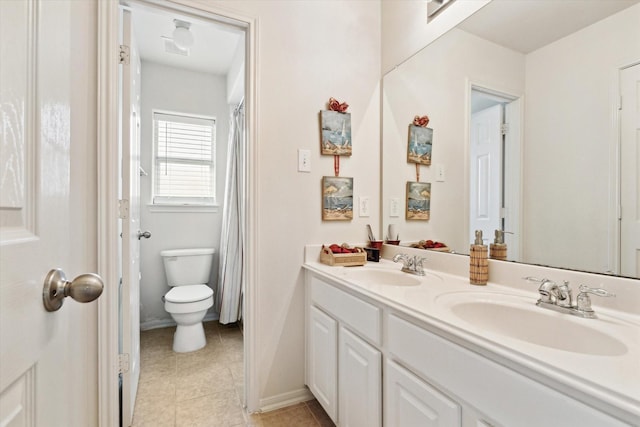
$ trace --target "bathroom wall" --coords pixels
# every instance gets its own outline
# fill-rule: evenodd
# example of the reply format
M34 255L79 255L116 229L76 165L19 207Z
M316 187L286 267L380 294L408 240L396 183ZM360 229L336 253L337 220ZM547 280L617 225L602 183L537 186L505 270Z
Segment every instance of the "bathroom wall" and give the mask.
M304 295L302 265L304 245L310 242L363 242L366 238L366 224L379 225L380 131L380 2L367 0L331 1L203 1L198 2L204 7L229 9L257 19L258 60L256 72L258 77L256 98L257 132L254 136L257 149L257 206L252 207L258 212L257 282L254 289L257 300L256 312L252 313L257 341L258 381L262 407L307 395L304 385ZM353 221L323 222L321 218L321 176L333 176L333 156L320 156L319 111L324 110L330 96L347 103L352 116L353 156L341 158L340 176L354 177L354 196L370 196L370 217L359 217L356 209ZM311 173L297 172L297 152L299 148L311 150Z
M141 330L172 324L171 316L165 311L161 298L169 290L159 252L165 249L195 247L212 247L218 249L221 229L222 205L215 210L178 207L168 211L149 206L151 202L152 181L151 172L153 168L152 153L153 142L152 113L154 109L211 116L216 117L216 195L218 203L223 203L229 123L229 107L227 103L227 77L183 70L143 60L142 64L141 121L141 167L150 174L141 178L141 228L152 233L151 239L141 239L141 293ZM215 290L218 263L215 255L210 284ZM212 308L208 317L215 316Z
M638 60L640 49L638 26L640 22L640 3L526 56L526 83L527 89L525 114L524 180L527 184L527 190L524 194L524 227L523 246L524 256L533 263L554 265L560 253L568 265L587 265L603 272L613 268L609 263L609 240L612 236L615 213L610 207L615 201L610 179L613 175L611 162L615 152L618 94L617 69ZM552 171L562 171L563 182L557 182L554 174L541 173L541 169ZM567 197L567 188L585 188L582 192L571 192L571 197ZM553 114L549 115L549 105L554 105ZM546 247L543 252L530 249ZM579 230L594 230L590 234ZM585 248L576 252L575 247Z

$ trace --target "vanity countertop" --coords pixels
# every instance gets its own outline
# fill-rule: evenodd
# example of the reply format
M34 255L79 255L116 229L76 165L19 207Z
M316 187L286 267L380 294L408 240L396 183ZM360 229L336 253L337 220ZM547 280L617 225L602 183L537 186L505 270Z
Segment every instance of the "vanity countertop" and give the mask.
M490 282L485 286L471 286L467 277L428 269L418 285L410 286L394 286L353 279L353 269L370 269L373 273L392 270L410 277L419 277L400 272L401 266L386 259L360 267L331 267L312 260L308 257L303 266L306 270L343 288L364 296L425 323L450 340L533 379L548 385L585 403L634 424L640 420L640 315L601 307L595 307L599 319L585 319L555 312L534 306L539 296L531 287L522 289ZM463 320L454 314L446 302L459 295L466 297L471 303L475 299L491 301L493 296L507 296L528 308L527 304L531 304L531 311L544 310L553 327L556 319L558 327L540 332L540 324L531 324L539 332L563 339L562 322L574 322L571 326L579 328L585 327L625 344L621 348L604 348L600 351L586 353L562 350L493 332L472 322ZM513 322L524 322L520 319L512 318Z

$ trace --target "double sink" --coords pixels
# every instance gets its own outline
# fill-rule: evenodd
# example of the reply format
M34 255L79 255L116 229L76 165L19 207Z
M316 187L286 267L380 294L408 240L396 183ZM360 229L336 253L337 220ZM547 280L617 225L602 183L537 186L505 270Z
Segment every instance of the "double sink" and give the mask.
M443 291L431 294L431 305L436 312L452 320L465 330L505 337L545 348L593 356L621 356L629 353L628 338L633 341L638 339L638 327L610 316L602 316L598 319L585 319L549 310L536 306L536 294L525 295L516 292L489 290L475 290L467 287L462 290L447 290L443 283L443 278L438 275L427 272L422 276L411 275L392 268L374 267L364 267L344 268L341 274L345 280L380 290L396 288L405 292L410 288L416 289L412 296L419 299L419 287L439 288Z

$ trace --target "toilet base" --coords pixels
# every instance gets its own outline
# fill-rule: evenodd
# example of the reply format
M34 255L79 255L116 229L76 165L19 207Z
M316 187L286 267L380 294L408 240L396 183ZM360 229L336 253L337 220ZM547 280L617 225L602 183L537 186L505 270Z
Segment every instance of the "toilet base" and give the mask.
M202 322L190 325L178 325L174 334L173 347L174 352L182 353L196 351L206 346L206 340Z

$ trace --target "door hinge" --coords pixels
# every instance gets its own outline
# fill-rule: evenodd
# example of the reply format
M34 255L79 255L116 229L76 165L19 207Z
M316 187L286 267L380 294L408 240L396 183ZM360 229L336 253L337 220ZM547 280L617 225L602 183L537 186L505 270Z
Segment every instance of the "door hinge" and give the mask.
M120 199L122 200L118 200L118 215L119 219L128 219L129 215L129 200L127 199Z
M129 372L130 366L130 360L129 355L128 353L118 354L118 368L119 374L121 374Z
M506 135L509 130L509 126L508 123L503 123L500 128L501 132L502 135Z
M618 110L622 110L623 106L623 99L622 95L619 96L618 105Z
M124 45L120 45L119 48L119 62L120 64L129 65L130 61L130 50L129 46Z

